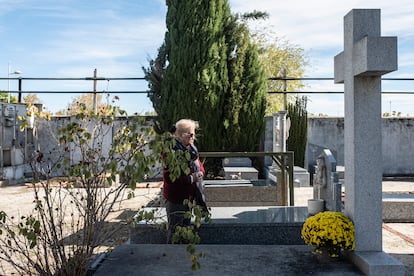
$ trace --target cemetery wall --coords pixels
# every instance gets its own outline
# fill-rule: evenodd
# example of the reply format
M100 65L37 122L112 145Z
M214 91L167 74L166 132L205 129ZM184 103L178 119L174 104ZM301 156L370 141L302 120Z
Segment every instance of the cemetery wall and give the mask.
M382 121L382 135L383 141L382 145L383 159L383 175L414 175L414 118L384 118ZM316 157L326 148L330 149L334 156L339 166L344 166L344 119L339 117L310 117L308 120L308 138L306 159L307 169L312 172L312 168L316 163ZM56 151L58 144L55 133L61 127L71 121L71 117L53 117L52 120L39 127L37 136L43 152L52 153ZM267 129L266 132L264 144L272 143L271 131ZM271 128L271 117L267 117L267 128Z
M382 139L383 175L414 175L414 118L408 117L395 117L391 118L382 118ZM310 117L308 120L308 138L306 162L310 167L316 164L316 158L321 152L323 148L327 148L331 150L339 166L344 166L344 118L340 117Z

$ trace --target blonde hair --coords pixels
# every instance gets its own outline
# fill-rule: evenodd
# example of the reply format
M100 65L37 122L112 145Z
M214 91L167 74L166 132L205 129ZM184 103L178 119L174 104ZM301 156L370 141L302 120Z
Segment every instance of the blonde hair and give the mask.
M181 119L175 123L176 131L175 129L175 134L176 136L180 136L185 133L188 133L195 130L199 128L199 124L198 122L191 119Z

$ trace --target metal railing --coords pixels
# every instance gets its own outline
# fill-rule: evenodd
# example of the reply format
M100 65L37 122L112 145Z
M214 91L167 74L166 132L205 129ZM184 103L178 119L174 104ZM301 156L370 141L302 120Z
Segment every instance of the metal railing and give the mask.
M69 78L60 77L62 78L44 77L0 77L0 80L17 80L19 83L19 90L10 91L10 93L40 93L38 94L51 93L61 94L68 93L93 93L92 88L90 91L82 90L71 90L66 91L60 90L48 91L44 90L36 91L27 89L23 90L21 84L23 80L30 81L95 81L93 82L102 81L145 81L145 77L91 77ZM335 80L331 77L300 78L292 77L268 77L267 81L281 81L285 83L288 81L322 81ZM343 94L345 91L287 91L284 90L280 91L268 91L269 94ZM149 91L118 90L120 91L104 91L113 93L128 94L132 93L141 94L145 94ZM383 94L414 94L414 91L382 91ZM414 78L382 78L382 80L389 81L414 81Z
M284 206L288 206L287 193L289 191L289 205L294 207L294 181L293 177L294 167L294 154L291 150L286 152L199 152L201 158L214 158L221 157L219 158L234 157L261 157L270 156L280 170L281 174L281 181L282 203Z

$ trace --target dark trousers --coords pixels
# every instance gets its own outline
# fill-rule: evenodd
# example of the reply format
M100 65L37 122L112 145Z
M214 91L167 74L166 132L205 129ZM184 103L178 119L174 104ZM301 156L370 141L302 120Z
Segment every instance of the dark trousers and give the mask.
M177 225L178 226L189 226L191 221L191 219L185 219L184 215L189 209L187 205L181 204L176 204L171 202L167 200L165 200L165 204L168 222L167 237L167 243L172 243L172 237L175 231Z

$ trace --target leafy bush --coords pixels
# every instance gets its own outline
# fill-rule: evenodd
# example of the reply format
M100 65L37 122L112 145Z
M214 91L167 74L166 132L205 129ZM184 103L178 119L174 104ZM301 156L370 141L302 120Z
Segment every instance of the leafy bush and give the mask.
M120 201L129 187L131 197L136 184L151 174L158 157L151 153L148 137L152 137L152 127L148 125L139 117L131 117L124 123L117 123L116 116L126 116L125 112L114 106L108 106L97 115L88 111L85 105L81 105L80 112L55 133L43 133L39 135L49 135L51 139L56 138L57 149L49 153L43 153L42 159L32 155L30 162L33 171L34 179L32 186L34 193L34 206L31 213L20 217L10 217L4 212L0 211L0 259L10 264L19 275L84 275L97 249L111 234L103 230L109 213L113 210L116 203ZM64 172L64 176L55 181L51 175L57 170ZM38 116L37 123L48 116Z

